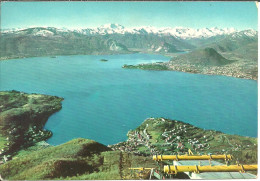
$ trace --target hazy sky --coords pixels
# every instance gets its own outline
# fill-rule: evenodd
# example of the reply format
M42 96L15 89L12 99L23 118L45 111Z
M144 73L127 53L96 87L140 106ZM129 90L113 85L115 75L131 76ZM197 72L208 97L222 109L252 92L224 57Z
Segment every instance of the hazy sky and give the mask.
M97 27L104 24L111 23L117 23L127 27L144 26L167 27L174 27L178 26L195 28L212 27L217 27L222 28L229 27L233 27L239 30L251 28L257 29L257 10L255 2L1 2L1 24L2 28L11 28L37 26L68 27L66 28L77 27Z

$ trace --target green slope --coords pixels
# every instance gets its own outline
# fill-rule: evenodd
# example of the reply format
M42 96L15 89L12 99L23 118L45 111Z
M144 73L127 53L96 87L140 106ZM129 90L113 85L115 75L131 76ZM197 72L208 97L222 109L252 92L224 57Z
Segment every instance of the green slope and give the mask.
M52 134L50 131L43 129L44 125L50 116L61 109L61 101L64 99L55 96L51 96L36 94L27 94L22 92L12 91L10 92L0 92L0 143L1 149L4 149L3 153L8 154L12 154L22 148L30 146L40 141L48 139ZM0 156L1 159L1 153Z
M128 152L147 155L164 154L168 155L171 154L187 154L189 148L195 154L232 154L235 158L231 163L235 164L237 159L240 163L247 164L257 164L257 138L247 137L235 135L231 135L223 133L219 131L202 129L187 123L180 121L173 120L162 118L148 118L139 126L135 129L129 131L127 135L129 140L112 146L113 150L122 150ZM178 146L180 142L184 146L180 149Z
M0 173L4 179L13 180L29 180L52 179L85 179L83 180L90 179L135 179L130 174L129 168L133 166L139 167L142 166L156 166L152 159L127 153L123 153L119 151L111 151L111 149L103 145L92 140L84 139L75 139L59 146L51 147L38 151L32 152L23 156L20 156L0 166Z

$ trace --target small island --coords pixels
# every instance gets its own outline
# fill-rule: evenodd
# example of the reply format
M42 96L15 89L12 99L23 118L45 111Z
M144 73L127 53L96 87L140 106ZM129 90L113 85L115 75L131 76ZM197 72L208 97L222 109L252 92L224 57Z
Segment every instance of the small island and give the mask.
M109 61L106 59L100 59L100 61L105 62Z
M126 65L126 64L122 66L122 68L129 69L135 69L150 70L170 70L167 66L162 63L154 63L148 64L149 63L145 64L131 65Z

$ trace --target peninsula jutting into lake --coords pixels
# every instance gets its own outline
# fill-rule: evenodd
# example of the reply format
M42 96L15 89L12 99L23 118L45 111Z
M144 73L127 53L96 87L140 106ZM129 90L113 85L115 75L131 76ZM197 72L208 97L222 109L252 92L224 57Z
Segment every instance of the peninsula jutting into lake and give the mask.
M253 2L25 2L3 2L1 7L0 52L0 180L95 180L180 179L257 179L258 115L258 52L257 3Z
M125 142L121 142L116 144L107 146L88 139L75 139L59 146L52 146L42 141L49 139L50 132L42 129L47 116L60 109L60 103L63 99L58 97L33 94L28 94L21 92L13 91L11 92L0 92L0 100L7 100L1 108L1 125L7 125L1 128L0 143L3 148L0 155L6 163L0 166L0 172L3 178L17 180L38 179L109 179L112 174L114 179L137 179L138 177L131 175L129 169L129 165L136 166L142 165L156 166L155 162L149 160L152 155L186 153L189 149L198 154L208 153L215 154L231 154L237 158L241 164L257 163L257 138L245 137L225 134L214 130L204 130L184 122L162 118L147 118L141 125L127 133L128 138ZM20 165L26 162L26 166L17 168L16 165ZM38 172L40 166L44 168L45 172ZM21 118L27 124L20 124ZM18 105L12 102L20 100ZM230 163L236 163L235 159ZM28 110L23 108L28 106ZM42 119L42 115L47 115ZM124 158L124 162L119 161ZM139 161L144 159L144 163ZM44 165L48 163L48 168ZM11 171L16 168L16 172Z

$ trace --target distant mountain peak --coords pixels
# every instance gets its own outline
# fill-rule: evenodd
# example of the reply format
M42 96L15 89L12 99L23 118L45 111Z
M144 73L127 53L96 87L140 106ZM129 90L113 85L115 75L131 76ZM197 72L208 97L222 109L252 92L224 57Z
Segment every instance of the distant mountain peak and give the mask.
M124 29L125 27L119 24L115 23L108 23L110 24L105 24L100 26L100 28L104 28L117 29Z
M258 35L258 31L251 29L246 29L248 30L244 30L237 32L236 32L233 34L232 35L233 38L242 37L244 36L249 37L253 37Z
M233 60L229 60L227 59L217 52L214 48L206 47L207 48L199 49L198 49L190 53L179 56L172 59L171 61L177 62L186 63L197 65L208 66L221 66L232 63L235 61Z

